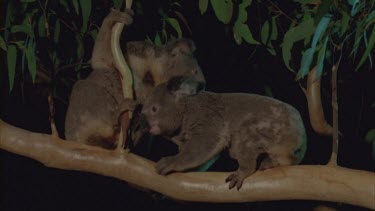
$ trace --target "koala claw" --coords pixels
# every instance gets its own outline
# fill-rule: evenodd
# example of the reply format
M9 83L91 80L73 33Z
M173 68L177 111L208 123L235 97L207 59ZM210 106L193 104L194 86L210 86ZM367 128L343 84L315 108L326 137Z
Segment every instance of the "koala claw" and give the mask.
M171 157L166 157L159 160L156 165L156 170L158 174L165 175L169 173L174 170L173 167L173 163L174 159Z
M242 184L245 178L243 175L242 177L240 173L234 173L227 177L228 178L224 181L227 183L229 182L229 189L231 189L235 187L235 185L238 191L242 186Z

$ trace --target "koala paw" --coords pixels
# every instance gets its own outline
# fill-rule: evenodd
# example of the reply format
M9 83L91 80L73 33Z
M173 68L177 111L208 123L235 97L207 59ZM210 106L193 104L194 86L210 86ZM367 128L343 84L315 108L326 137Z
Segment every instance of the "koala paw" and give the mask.
M157 162L156 167L156 171L158 174L165 175L173 171L174 169L173 165L174 161L174 158L172 157L164 157Z
M134 13L132 10L128 9L127 9L123 12L118 11L120 10L114 9L112 8L110 13L107 17L106 19L109 20L114 23L118 22L123 23L126 25L130 25L133 21L132 15L133 17Z
M247 177L242 174L242 173L237 172L235 173L234 173L227 177L228 178L224 181L227 183L229 182L229 189L231 189L236 186L238 191L242 186L242 184L244 180Z

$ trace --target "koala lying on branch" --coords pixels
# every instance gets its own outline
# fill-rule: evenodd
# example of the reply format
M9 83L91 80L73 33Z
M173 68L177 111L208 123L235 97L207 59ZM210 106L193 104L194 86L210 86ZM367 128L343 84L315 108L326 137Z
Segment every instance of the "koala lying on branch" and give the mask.
M136 104L132 99L125 99L123 95L120 74L113 64L113 57L110 44L112 28L115 23L121 22L127 25L131 24L133 12L130 9L123 12L116 10L111 10L110 14L105 18L96 39L92 56L92 73L84 80L78 81L74 86L71 95L65 123L65 135L67 140L79 141L87 144L100 146L106 148L114 148L121 128L126 133L128 125L125 122L123 113L134 109ZM200 83L204 84L205 80L201 70L193 54L195 47L193 41L186 39L179 39L168 42L165 46L156 46L147 42L139 41L127 42L125 56L133 73L135 100L141 104L154 87L176 76L191 76L197 79Z
M157 164L156 169L158 173L164 175L174 171L183 171L202 165L225 148L229 148L230 156L238 161L239 167L237 171L229 176L226 180L229 184L230 189L234 187L241 188L244 179L255 172L259 155L263 157L259 169L266 169L278 166L295 165L301 161L306 151L306 136L303 122L298 111L291 106L275 99L259 95L242 93L220 94L205 91L199 92L200 86L197 80L190 77L177 77L156 87L146 100L143 106L142 112L143 118L148 122L149 132L153 135L161 135L169 137L173 141L181 146L178 155L162 158Z

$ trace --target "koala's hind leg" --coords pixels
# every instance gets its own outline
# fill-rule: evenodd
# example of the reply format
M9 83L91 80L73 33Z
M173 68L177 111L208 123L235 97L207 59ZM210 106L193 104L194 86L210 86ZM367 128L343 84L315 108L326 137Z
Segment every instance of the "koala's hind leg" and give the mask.
M279 154L273 153L269 153L267 157L263 160L259 168L259 170L263 170L279 166L283 166L294 165L298 164L297 160L292 154L288 153L277 153Z
M247 156L241 156L237 159L239 166L239 167L236 172L230 175L226 180L226 182L229 182L229 189L231 189L234 187L236 187L238 191L242 186L244 179L254 173L256 169L257 154L252 153L248 153Z

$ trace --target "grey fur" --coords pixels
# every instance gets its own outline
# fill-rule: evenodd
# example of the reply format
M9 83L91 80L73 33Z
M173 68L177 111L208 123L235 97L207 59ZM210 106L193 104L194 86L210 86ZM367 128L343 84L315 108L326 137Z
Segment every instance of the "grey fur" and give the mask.
M149 132L154 135L163 135L168 137L175 143L180 145L180 150L177 155L163 158L156 165L157 172L164 175L174 171L184 171L198 166L206 162L227 147L231 156L238 161L239 167L237 171L229 176L226 181L229 182L229 188L235 187L240 188L244 179L255 172L258 155L267 155L260 165L260 169L265 169L277 166L292 165L298 164L302 159L306 150L306 135L302 120L298 111L290 105L269 97L252 94L239 93L221 94L204 91L197 93L198 82L190 78L181 77L156 87L146 100L142 112L150 127Z

